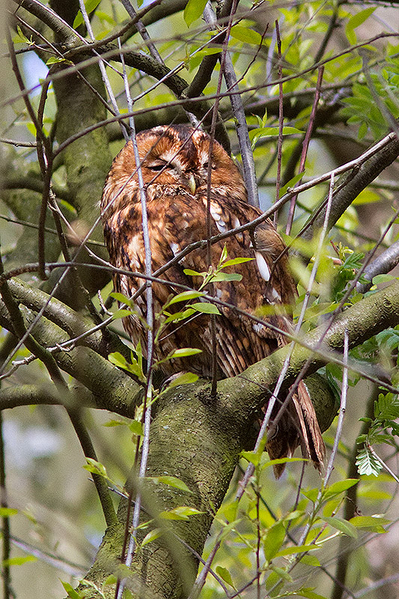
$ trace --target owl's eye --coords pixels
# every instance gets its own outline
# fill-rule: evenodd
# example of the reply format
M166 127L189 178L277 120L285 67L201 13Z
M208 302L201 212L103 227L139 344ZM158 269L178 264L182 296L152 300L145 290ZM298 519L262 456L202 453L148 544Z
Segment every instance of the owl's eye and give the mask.
M164 169L164 168L168 168L170 166L169 164L162 161L157 161L152 163L151 163L147 166L153 171L158 172Z

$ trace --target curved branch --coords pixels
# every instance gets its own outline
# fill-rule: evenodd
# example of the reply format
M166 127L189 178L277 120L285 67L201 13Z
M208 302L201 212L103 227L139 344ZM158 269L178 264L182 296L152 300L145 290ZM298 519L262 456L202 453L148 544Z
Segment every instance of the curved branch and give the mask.
M135 590L140 585L155 596L165 599L178 599L194 579L197 563L194 553L182 552L179 539L200 555L215 513L222 501L237 462L240 450L250 442L251 423L261 407L265 405L269 391L277 381L289 346L247 369L242 375L219 382L216 401L211 399L210 385L200 380L197 384L169 389L156 404L158 410L153 422L147 476L175 475L185 482L192 494L158 485L151 486L143 496L143 522L150 517L157 518L157 510L169 510L180 505L186 505L203 512L183 524L171 522L169 533L149 544L135 558L127 587ZM342 351L346 331L350 346L354 347L379 331L399 323L399 281L389 287L359 302L337 317L327 333L323 326L304 336L305 347L295 348L285 383L288 388L304 364L311 358L309 372L314 372L326 362L325 350ZM86 578L100 585L110 574L118 571L117 557L122 543L127 507L127 500L122 500L118 513L119 524L107 529L95 563ZM324 391L316 395L315 407L322 430L326 430L335 414L335 401ZM106 598L114 596L112 588ZM324 336L323 347L319 342ZM98 598L94 592L90 597ZM142 540L146 530L138 540Z
M384 274L388 273L396 267L399 262L399 241L396 241L365 268L363 275L365 278L370 280L370 284L357 284L356 288L358 292L363 294L371 288L373 276L374 277L379 274Z
M142 401L142 387L124 372L114 366L107 360L91 349L83 347L78 347L68 351L53 351L52 355L58 367L73 377L92 393L95 402L92 407L109 410L118 414L133 418L136 405ZM44 347L55 347L57 343L65 342L70 338L60 327L43 317L35 326L32 332L32 338ZM0 302L0 325L13 333L13 325L4 304ZM20 309L27 327L34 321L34 314L21 305Z
M337 182L336 190L334 194L331 209L330 216L328 220L328 229L331 229L345 211L359 194L363 190L386 168L393 163L399 155L399 139L395 134L391 134L389 142L381 148L373 155L361 164L361 166L347 174ZM302 236L306 239L312 238L315 231L322 227L325 218L326 208L325 204L326 200L323 200L321 209L314 220L310 219L304 228L310 225Z

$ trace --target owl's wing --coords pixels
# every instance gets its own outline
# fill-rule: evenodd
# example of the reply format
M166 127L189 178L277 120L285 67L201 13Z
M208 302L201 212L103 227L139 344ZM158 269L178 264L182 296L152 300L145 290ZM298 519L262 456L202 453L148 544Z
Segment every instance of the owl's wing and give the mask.
M291 331L289 312L284 308L293 303L296 291L294 282L289 272L284 244L270 221L265 221L252 235L246 231L212 244L211 253L213 267L217 266L225 245L228 259L251 257L251 261L226 268L223 272L235 272L242 276L241 281L223 281L214 283L213 292L220 302L218 306L220 313L215 320L219 376L237 376L250 365L269 355L287 342L284 333ZM152 256L152 273L175 260L160 276L166 283L153 283L154 311L158 314L171 295L181 292L176 283L198 289L203 279L184 271L208 272L207 248L196 249L178 260L175 258L190 244L207 238L206 194L194 197L184 192L163 196L161 201L149 202L147 207ZM304 385L300 385L278 425L278 433L269 440L268 449L272 458L288 457L300 444L306 457L311 457L317 466L321 463L323 445L312 403ZM176 360L162 364L169 374L188 367L204 376L210 376L213 350L209 316L197 314L189 320L171 324L160 334L157 349L157 359L163 359L174 349L184 347L197 347L203 351L191 362ZM130 202L112 219L108 220L105 230L112 261L120 268L143 273L145 267L141 207L139 202ZM244 202L212 193L210 211L212 235L231 230L256 218L260 213ZM141 340L144 351L146 346L146 332L140 319L145 319L147 309L144 294L136 300L138 315L125 320L125 328L134 341ZM133 295L143 282L139 278L124 275L116 277L116 287L127 295ZM171 306L171 311L183 310L181 303ZM277 469L276 474L281 474L281 469Z

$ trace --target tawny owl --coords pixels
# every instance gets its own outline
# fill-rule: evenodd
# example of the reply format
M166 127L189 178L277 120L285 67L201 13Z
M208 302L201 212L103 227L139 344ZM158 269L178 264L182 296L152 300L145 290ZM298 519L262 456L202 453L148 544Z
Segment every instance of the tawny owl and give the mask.
M209 203L212 236L227 231L254 220L261 212L249 205L243 180L238 168L220 145L214 140L210 156L210 137L205 133L187 126L158 126L139 133L137 143L146 198L153 273L169 262L190 243L207 239L207 203ZM218 377L237 376L250 365L269 355L286 342L284 335L267 326L271 324L283 331L290 331L290 318L281 307L293 305L297 289L289 271L285 245L270 220L266 220L252 232L245 231L228 237L211 246L212 265L217 266L225 246L228 259L249 257L253 260L226 268L226 272L235 272L242 276L241 280L213 283L213 295L223 303L217 305L220 313L215 318ZM112 264L120 269L143 273L145 269L145 252L142 224L142 209L138 179L132 143L128 142L115 159L105 184L101 205L105 237ZM279 423L277 431L267 447L272 458L289 456L300 445L304 454L320 467L323 455L323 444L316 416L305 385L301 383L291 403ZM164 359L176 348L198 348L203 351L193 358L166 361L163 365L168 373L189 370L208 377L211 373L212 342L209 316L198 312L187 321L172 323L163 330L155 347L155 359ZM158 314L171 295L183 291L173 283L197 289L203 279L185 271L207 272L209 267L207 249L203 247L189 253L169 267L161 276L165 283L153 283L154 313ZM145 353L147 334L144 324L147 312L146 297L144 293L136 299L137 314L124 319L124 327L135 343L140 340ZM143 285L143 279L116 273L114 279L115 289L130 297ZM170 306L170 311L182 311L182 303ZM208 199L208 172L210 172L210 195ZM155 328L162 321L155 319Z

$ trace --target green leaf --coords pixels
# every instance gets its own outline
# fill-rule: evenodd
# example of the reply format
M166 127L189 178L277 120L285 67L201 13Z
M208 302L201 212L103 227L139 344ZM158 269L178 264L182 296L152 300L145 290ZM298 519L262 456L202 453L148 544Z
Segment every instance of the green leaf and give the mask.
M85 5L86 11L88 15L95 10L96 7L100 4L101 0L86 0ZM73 24L73 28L75 29L81 25L84 21L83 16L81 11L79 10L74 20Z
M263 453L251 451L242 451L240 455L249 462L256 466L259 464Z
M202 353L202 350L197 348L181 348L174 350L168 357L171 359L186 357Z
M125 304L129 304L129 298L123 294L118 292L112 292L109 296L115 299L119 302Z
M49 66L60 63L65 62L65 59L61 57L52 56L46 61L46 65Z
M314 567L319 567L321 566L320 562L316 556L311 554L310 554L303 556L301 560L301 563Z
M5 560L2 563L3 567L6 566L20 566L26 564L24 563L32 562L36 562L37 558L36 557L31 555L27 555L27 556L16 557Z
M185 310L181 311L171 314L163 321L162 325L164 326L169 323L172 322L176 322L187 319L188 318L195 312L192 308L188 308Z
M184 12L184 19L188 27L203 14L207 1L208 0L189 0L186 5Z
M198 303L192 304L191 307L197 311L206 314L212 314L219 315L220 313L217 307L213 304L206 302L200 302Z
M251 44L257 46L257 47L261 46L263 42L262 37L257 31L241 25L236 25L232 27L230 32L232 37L247 44Z
M92 473L105 477L107 477L107 472L105 466L101 463L91 458L86 457L87 464L83 466L83 468Z
M334 516L336 517L322 517L321 519L327 523L334 528L338 530L348 536L353 538L357 538L358 534L355 526L348 521L341 518Z
M254 260L254 258L237 257L237 258L229 260L223 263L223 268L230 266L232 266L243 263L248 262Z
M236 588L233 583L232 578L230 573L225 567L221 566L217 566L216 568L216 572L219 576L221 578L229 585L235 589Z
M373 532L381 533L385 533L386 531L382 526L390 524L390 520L376 516L355 516L349 521L354 527L369 530Z
M176 303L186 301L203 296L204 294L201 292L193 290L189 290L191 291L186 291L179 294L173 297L167 305L167 306L172 305Z
M219 272L212 277L211 281L214 282L235 281L241 281L242 279L242 275L238 273L229 273Z
M114 365L120 368L126 369L127 367L127 361L125 357L121 354L118 352L114 352L108 355L108 357L109 361Z
M65 591L67 592L69 598L70 597L72 599L82 599L82 595L75 590L69 583L61 581Z
M179 385L183 385L195 383L199 378L199 376L193 373L189 372L185 372L174 378L170 384L168 384L168 389L175 387Z
M195 515L201 514L205 513L200 511L195 508L192 508L188 506L181 506L168 511L164 511L159 514L160 518L168 520L181 520L188 521L190 516Z
M102 425L102 426L107 427L126 426L127 424L127 422L119 420L111 419L110 420L103 424Z
M118 309L120 310L116 310L112 315L113 320L115 320L127 317L131 317L132 315L132 310L126 309Z
M368 476L372 475L377 477L382 469L382 465L371 452L368 451L366 447L361 451L360 451L356 459L356 464L359 474Z
M326 597L314 592L312 588L301 588L294 594L300 597L303 597L307 599L326 599Z
M304 175L304 171L300 173L299 173L292 178L281 188L279 192L279 196L280 198L287 193L288 189L293 188L296 184L296 183L302 179Z
M142 542L141 546L143 546L153 541L163 535L163 530L159 528L155 528L149 532L144 538Z
M186 275L191 276L203 276L207 274L207 273L202 272L202 273L189 269L184 269L183 271Z
M241 519L237 519L225 525L224 521L221 522L223 526L223 529L221 533L220 539L221 541L225 539L229 534L232 530L236 529L237 525L243 520Z
M249 132L249 137L253 145L259 139L265 137L275 137L279 135L279 127L263 127L261 128L254 129ZM283 127L282 133L283 135L302 134L302 131L296 128L287 126L288 127Z
M0 510L0 517L9 517L18 514L18 509L3 507L1 507Z
M395 279L395 277L391 275L387 274L379 274L381 275L376 275L372 280L373 285L376 285L382 283L389 282Z
M192 492L183 481L176 477L167 475L157 476L147 477L148 480L152 480L156 483L162 483L177 489L182 490L189 493L193 493Z
M217 48L205 48L199 51L198 51L188 59L189 70L191 71L192 70L199 66L205 56L216 54L220 54L220 48L215 47Z
M360 481L357 479L345 479L347 480L339 481L335 482L324 491L324 498L330 498L335 495L337 495L345 491L355 485Z
M139 436L143 436L143 425L140 421L134 420L129 424L129 430L134 434Z
M359 12L352 16L348 21L346 27L346 34L348 39L351 44L356 44L357 40L356 34L355 34L354 30L366 21L369 17L376 9L376 7L370 7Z
M357 205L355 206L369 204L378 202L382 201L380 195L373 191L368 189L366 189L361 192L355 199L352 203L352 205Z
M265 556L268 561L271 561L277 554L285 539L286 533L286 527L283 522L279 522L274 525L270 527L265 536L263 543Z
M134 357L133 353L131 353L131 363L128 363L126 359L123 355L118 352L114 352L108 355L109 361L114 365L135 375L141 382L145 379L144 375L142 371L142 368L139 363Z

